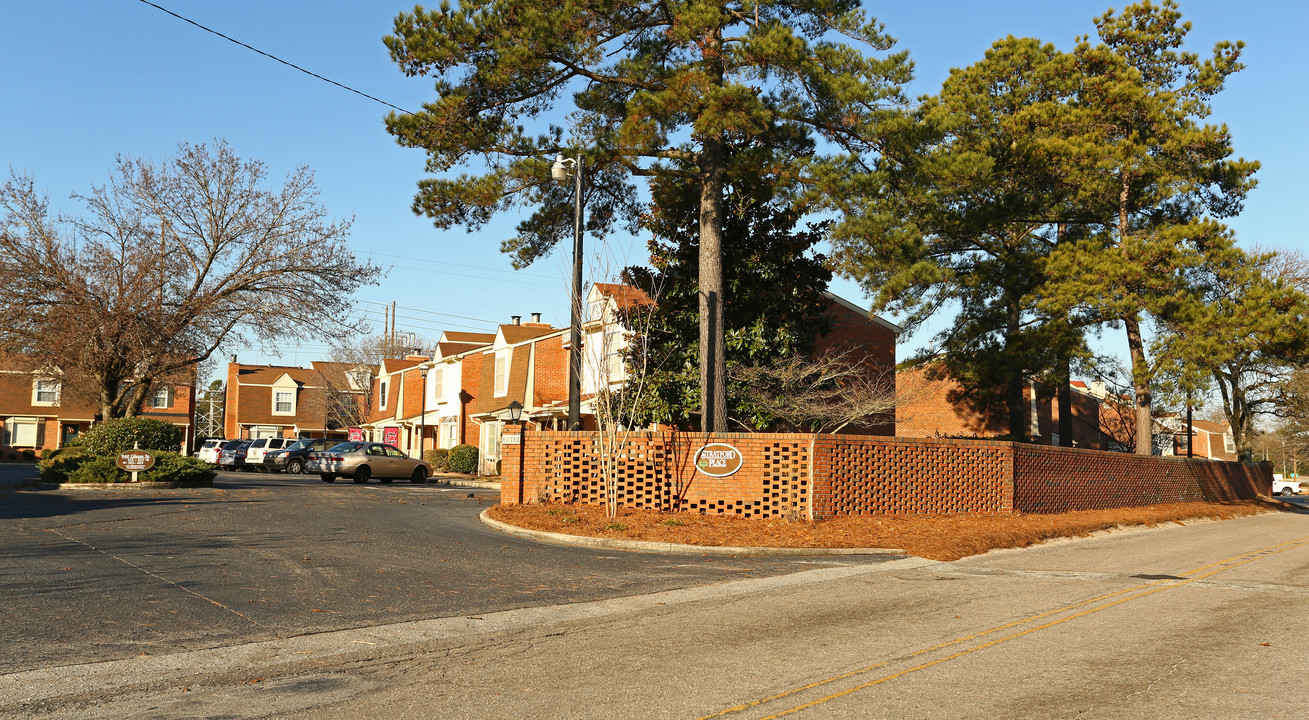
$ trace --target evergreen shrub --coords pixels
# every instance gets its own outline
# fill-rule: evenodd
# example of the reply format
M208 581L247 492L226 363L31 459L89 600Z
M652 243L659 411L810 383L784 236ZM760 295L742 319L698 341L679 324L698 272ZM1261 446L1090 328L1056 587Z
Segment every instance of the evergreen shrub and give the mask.
M425 454L424 459L430 464L434 473L440 472L441 473L450 472L450 450L445 448L428 450Z
M178 452L183 436L183 429L167 422L146 418L116 418L99 423L72 441L71 445L77 446L97 455L114 455L134 448L134 444L139 443L139 449Z
M477 446L469 444L463 444L450 449L448 458L449 472L467 474L476 474L477 470L478 452Z

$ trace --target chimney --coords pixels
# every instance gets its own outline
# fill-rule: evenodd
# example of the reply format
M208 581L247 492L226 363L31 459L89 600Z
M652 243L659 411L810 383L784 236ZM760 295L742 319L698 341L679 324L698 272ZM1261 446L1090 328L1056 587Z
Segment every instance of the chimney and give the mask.
M511 325L517 326L521 324L521 316L517 315L513 315L511 318Z
M1106 395L1106 382L1099 380L1090 382L1089 385L1090 393L1098 399L1104 399Z
M231 355L231 363L236 364L237 362L237 356L238 355L235 354Z
M539 324L541 321L541 312L535 312L531 314L532 322Z

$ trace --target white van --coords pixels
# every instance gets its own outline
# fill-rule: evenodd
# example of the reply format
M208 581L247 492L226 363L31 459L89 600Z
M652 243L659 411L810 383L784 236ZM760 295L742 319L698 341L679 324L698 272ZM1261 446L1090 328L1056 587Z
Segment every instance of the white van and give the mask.
M285 448L296 442L296 438L261 438L252 441L246 455L245 462L247 467L254 467L264 471L263 463L266 452Z

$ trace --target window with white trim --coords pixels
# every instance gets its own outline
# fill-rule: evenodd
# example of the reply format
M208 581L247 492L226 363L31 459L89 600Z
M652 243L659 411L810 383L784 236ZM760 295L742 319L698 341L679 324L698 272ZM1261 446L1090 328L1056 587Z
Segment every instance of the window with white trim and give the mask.
M1233 437L1230 433L1225 433L1223 437L1224 441L1224 448L1226 453L1234 453L1236 450Z
M159 409L169 408L171 405L172 392L171 388L165 387L154 391L151 397L149 407Z
M509 361L509 354L507 350L497 352L495 356L494 377L494 396L499 397L507 394L508 369Z
M379 405L379 410L385 410L387 407L388 381L384 380L380 382Z
M44 423L39 418L12 417L5 420L4 429L4 444L13 447L28 447L35 448L40 446L42 441L41 437Z
M448 449L457 446L457 432L458 426L456 422L450 421L441 424L440 433L439 447Z
M443 397L443 369L439 368L435 368L430 373L432 385L432 396L435 402L440 402Z
M35 379L33 385L33 405L54 406L59 404L59 400L61 385L59 380L51 379Z
M273 414L284 415L293 415L295 412L295 392L291 390L274 390L273 397Z

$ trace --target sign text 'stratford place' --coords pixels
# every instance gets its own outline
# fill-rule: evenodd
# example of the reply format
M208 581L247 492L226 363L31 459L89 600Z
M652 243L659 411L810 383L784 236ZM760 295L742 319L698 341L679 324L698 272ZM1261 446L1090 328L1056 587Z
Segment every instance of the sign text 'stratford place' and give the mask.
M740 451L731 445L724 443L712 443L702 447L695 455L695 466L698 472L714 477L727 477L737 472L743 466L743 457Z

